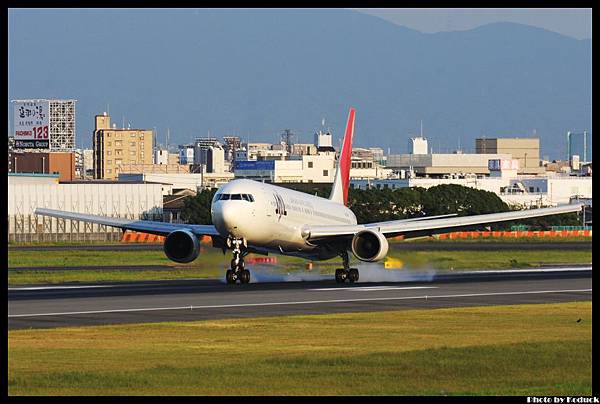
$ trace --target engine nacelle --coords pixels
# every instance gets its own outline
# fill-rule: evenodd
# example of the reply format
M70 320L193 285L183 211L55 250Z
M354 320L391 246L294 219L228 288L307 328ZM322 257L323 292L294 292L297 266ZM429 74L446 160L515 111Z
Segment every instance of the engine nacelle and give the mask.
M199 240L191 231L183 229L181 230L176 230L168 234L164 243L164 251L167 257L171 260L180 263L188 263L196 259L199 254L200 250Z
M388 254L389 245L385 236L381 232L370 230L364 230L354 235L351 245L353 254L360 260L370 262L382 260Z

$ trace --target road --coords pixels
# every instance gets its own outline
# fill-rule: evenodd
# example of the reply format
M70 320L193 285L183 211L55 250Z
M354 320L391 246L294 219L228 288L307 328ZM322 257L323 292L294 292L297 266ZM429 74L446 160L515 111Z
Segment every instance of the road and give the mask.
M332 279L305 282L255 283L244 285L226 285L219 279L135 282L8 287L9 329L172 321L187 321L224 318L392 310L418 308L461 307L465 306L555 302L591 300L592 292L591 266L584 270L580 268L555 268L542 271L524 270L478 273L433 275L429 281L397 282L360 282L356 284L337 285Z

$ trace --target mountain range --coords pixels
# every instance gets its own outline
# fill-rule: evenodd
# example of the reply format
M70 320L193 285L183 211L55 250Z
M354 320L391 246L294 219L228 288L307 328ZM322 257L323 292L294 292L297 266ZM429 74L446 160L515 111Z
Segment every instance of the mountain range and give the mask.
M494 23L466 31L425 34L355 11L339 9L259 9L241 10L216 9L52 10L14 9L9 11L9 72L8 111L11 118L10 100L33 98L77 98L77 145L91 147L94 115L108 111L116 124L156 129L158 143L164 143L168 127L171 144L186 143L199 136L240 135L244 140L275 142L286 127L296 133L298 142L312 142L314 132L324 124L339 142L349 106L357 108L355 146L381 147L394 153L408 152L408 137L420 134L420 122L434 152L447 152L460 147L466 152L473 152L476 137L541 137L542 155L554 159L566 157L566 132L591 130L591 39L579 40L539 28L511 23Z

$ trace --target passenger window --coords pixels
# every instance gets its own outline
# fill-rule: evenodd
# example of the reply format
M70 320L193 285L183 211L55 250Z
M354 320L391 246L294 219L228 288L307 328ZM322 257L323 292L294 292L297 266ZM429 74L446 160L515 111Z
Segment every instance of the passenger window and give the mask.
M242 199L240 194L232 194L231 196L231 200L240 200Z

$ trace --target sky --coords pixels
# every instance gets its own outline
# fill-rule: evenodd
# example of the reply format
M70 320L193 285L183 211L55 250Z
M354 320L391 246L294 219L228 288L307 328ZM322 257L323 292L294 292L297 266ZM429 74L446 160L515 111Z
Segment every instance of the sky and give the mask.
M592 13L591 8L566 9L491 9L418 9L414 8L400 9L381 8L377 9L371 8L360 8L355 10L379 17L388 21L425 33L432 33L444 31L459 31L472 29L481 25L496 22L511 22L524 24L542 28L579 39L590 39L592 35Z
M298 142L308 142L324 117L334 133L342 133L348 101L360 110L359 133L382 133L380 138L358 136L355 145L391 147L393 152L405 152L407 136L419 130L419 121L423 118L425 132L438 152L471 144L470 137L483 135L498 136L532 133L533 128L553 136L571 130L591 129L591 88L579 78L591 76L591 67L575 73L568 59L556 54L558 47L566 52L577 48L577 57L591 54L591 41L577 41L578 37L591 37L591 11L587 9L540 10L442 9L283 9L258 10L248 19L248 10L136 9L15 9L9 10L9 98L77 98L77 146L90 147L94 114L107 110L120 126L125 122L156 130L161 140L170 128L172 144L195 136L236 134L257 141L276 141L281 129L289 127L299 134ZM485 24L502 21L528 25L500 24L478 30L474 37L485 36L497 46L507 41L513 44L490 53L486 45L473 52L451 44L470 33L429 35L434 32L467 31ZM538 42L539 52L531 52L531 42L510 42L521 35ZM542 77L549 72L556 84L549 87ZM467 80L460 79L466 67L475 74ZM12 107L9 101L8 134L11 130ZM529 69L513 68L527 59ZM126 60L147 60L151 63L122 63ZM499 72L487 77L501 63L506 64ZM528 93L511 99L511 94L521 91ZM474 76L480 85L469 86ZM457 103L455 94L461 94L461 102ZM568 87L556 85L572 81Z

